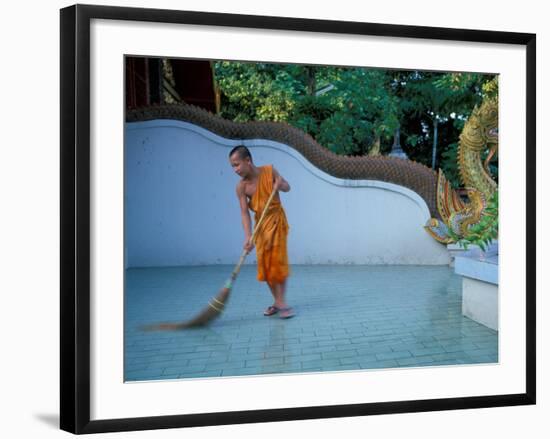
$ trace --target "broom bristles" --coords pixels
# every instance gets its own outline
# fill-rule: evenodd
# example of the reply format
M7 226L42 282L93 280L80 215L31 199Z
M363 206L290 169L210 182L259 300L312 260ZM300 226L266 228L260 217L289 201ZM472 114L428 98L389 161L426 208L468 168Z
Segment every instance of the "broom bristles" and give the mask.
M212 298L208 304L197 316L190 320L179 323L163 323L145 326L141 328L146 331L165 330L178 330L204 326L216 318L222 313L231 289L230 287L224 286L216 296Z

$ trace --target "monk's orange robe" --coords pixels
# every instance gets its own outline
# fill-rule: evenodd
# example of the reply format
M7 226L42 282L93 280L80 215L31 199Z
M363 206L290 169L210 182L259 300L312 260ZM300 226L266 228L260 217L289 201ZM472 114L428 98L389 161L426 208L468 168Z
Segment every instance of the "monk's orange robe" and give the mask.
M277 193L272 200L265 217L256 235L255 244L258 263L258 280L274 283L282 283L289 275L287 248L287 238L289 227L285 212ZM256 190L249 202L249 208L255 212L255 223L257 224L273 188L273 165L261 166Z

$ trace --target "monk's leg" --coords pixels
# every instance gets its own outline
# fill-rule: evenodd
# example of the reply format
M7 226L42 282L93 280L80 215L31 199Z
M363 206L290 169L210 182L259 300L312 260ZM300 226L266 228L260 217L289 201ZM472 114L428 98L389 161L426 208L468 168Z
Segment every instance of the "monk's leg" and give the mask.
M269 288L274 300L273 301L273 305L271 305L264 311L264 315L266 316L270 316L277 313L278 311L277 299L277 295L275 286L276 285L269 281L265 282L268 284Z
M275 302L275 306L279 308L285 308L289 307L287 306L285 297L286 293L286 280L282 281L284 282L278 283L274 283L273 286Z
M273 306L280 308L286 308L287 306L285 300L286 284L286 280L281 283L276 283L271 281L267 281L269 287L274 300Z
M274 299L274 302L272 306L268 307L264 313L264 315L272 315L280 311L282 318L288 318L294 315L293 311L286 302L286 279L282 282L278 283L268 281L267 282Z
M280 317L286 319L294 316L294 312L291 307L287 304L286 299L286 279L282 283L275 284L275 288L277 297L277 306L280 310Z
M267 281L267 283L269 287L271 293L274 299L274 305L276 306L277 299L277 295L276 291L275 284L269 281Z

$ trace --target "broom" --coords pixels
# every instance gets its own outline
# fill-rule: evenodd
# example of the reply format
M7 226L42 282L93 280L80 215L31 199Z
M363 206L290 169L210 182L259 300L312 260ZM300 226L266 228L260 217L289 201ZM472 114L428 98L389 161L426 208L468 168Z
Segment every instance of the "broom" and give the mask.
M164 323L146 326L142 328L147 331L156 330L176 330L204 326L219 316L223 311L234 283L249 252L244 250L238 262L230 276L216 296L213 297L205 308L194 319L179 323ZM252 243L265 217L266 213L277 190L274 188L264 208L259 220L254 228L251 239Z

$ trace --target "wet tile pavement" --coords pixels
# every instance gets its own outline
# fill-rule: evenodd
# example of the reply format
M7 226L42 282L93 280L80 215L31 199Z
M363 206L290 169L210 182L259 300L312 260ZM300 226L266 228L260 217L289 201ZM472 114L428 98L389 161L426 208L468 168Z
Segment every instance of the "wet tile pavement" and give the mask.
M125 380L129 381L327 371L490 363L498 362L498 333L463 316L461 312L461 280L448 266L292 266L292 273L288 283L287 296L296 313L294 318L286 320L275 317L263 317L263 311L272 301L266 285L257 281L255 266L244 266L229 299L224 313L207 327L177 331L143 331L140 326L162 322L180 322L194 317L220 289L233 267L217 265L198 267L142 268L128 269L126 273L125 316Z

